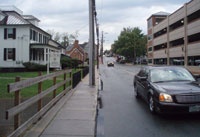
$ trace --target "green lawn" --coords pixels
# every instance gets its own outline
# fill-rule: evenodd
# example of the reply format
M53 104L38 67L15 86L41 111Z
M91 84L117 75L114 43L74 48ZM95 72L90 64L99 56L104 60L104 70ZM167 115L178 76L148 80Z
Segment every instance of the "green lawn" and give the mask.
M38 72L11 72L9 73L0 73L0 77L12 78L16 78L14 77L19 76L23 78L29 78L38 76ZM42 72L43 75L47 74L45 73L47 72Z
M15 81L15 77L19 76L22 78L20 79L25 79L34 77L38 76L38 72L15 72L17 73L13 72L15 73L0 73L0 98L12 98L14 97L14 93L8 93L7 90L7 85L10 83L14 83ZM23 89L21 93L22 98L25 98L30 97L36 95L38 90L38 86L37 84L30 87L26 88ZM53 80L47 80L43 82L42 86L42 90L43 90L47 89L53 85ZM63 80L63 75L61 75L61 76L57 78L56 83L58 83ZM61 87L57 90L57 94L61 92L63 89L63 87ZM79 71L80 70L73 70L72 73ZM45 75L46 73L47 72L42 72L42 75ZM66 76L69 77L69 75ZM69 83L66 84L69 85ZM53 94L49 95L52 96L52 95Z

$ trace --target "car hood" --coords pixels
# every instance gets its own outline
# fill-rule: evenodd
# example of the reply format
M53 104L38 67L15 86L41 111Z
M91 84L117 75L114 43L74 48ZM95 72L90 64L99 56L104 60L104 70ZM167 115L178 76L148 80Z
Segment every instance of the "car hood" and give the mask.
M164 92L166 92L174 94L179 93L200 93L200 87L199 83L193 82L166 82L164 83L155 83L155 89L156 87L159 91Z

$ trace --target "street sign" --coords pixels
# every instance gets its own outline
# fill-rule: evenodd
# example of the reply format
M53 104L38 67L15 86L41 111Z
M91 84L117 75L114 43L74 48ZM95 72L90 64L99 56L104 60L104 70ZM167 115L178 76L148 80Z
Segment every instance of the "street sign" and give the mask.
M60 53L56 53L50 52L49 58L50 68L60 68L60 57L61 57Z

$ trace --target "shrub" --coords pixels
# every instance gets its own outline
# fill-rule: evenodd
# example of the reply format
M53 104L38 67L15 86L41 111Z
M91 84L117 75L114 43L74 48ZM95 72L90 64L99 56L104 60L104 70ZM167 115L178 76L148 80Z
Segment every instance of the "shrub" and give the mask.
M84 63L83 62L77 59L72 59L68 57L64 56L60 58L62 59L61 60L62 68L77 68L80 64Z
M81 60L76 59L72 59L72 64L73 68L77 68L79 65L83 63Z
M35 63L30 62L27 62L23 63L23 64L27 70L34 71L45 71L47 69L47 65L43 65Z
M72 59L68 57L62 56L61 59L62 68L71 68L72 66Z

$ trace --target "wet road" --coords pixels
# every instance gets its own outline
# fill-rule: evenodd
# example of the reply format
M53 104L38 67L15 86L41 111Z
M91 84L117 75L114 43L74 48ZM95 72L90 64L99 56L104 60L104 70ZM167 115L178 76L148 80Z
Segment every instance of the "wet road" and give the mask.
M104 129L104 137L200 137L200 115L169 116L165 116L153 115L149 112L148 107L142 100L138 100L134 97L133 78L135 74L140 70L140 66L136 66L124 64L117 64L116 62L114 67L107 67L106 61L110 60L114 60L114 58L104 58L104 64L100 65L100 70L101 78L103 81L104 86L103 87L103 91L100 91L102 97L103 103L103 107L100 111L101 115L103 118L103 122L101 122Z

